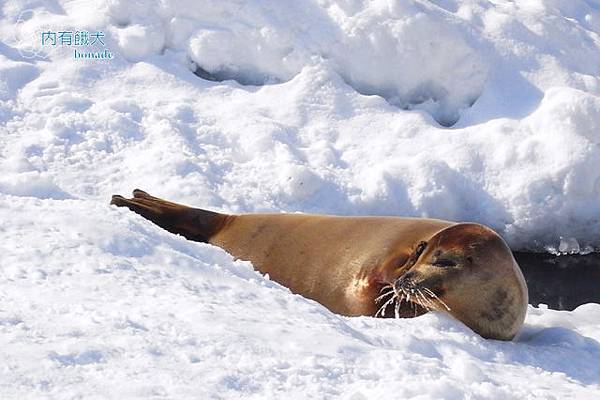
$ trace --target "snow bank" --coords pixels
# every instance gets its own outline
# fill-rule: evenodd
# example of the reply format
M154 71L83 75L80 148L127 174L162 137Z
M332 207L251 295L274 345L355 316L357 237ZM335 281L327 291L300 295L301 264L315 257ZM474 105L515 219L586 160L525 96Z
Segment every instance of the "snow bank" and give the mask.
M395 396L399 398L452 399L594 398L600 390L600 373L596 365L600 355L600 305L588 304L568 313L530 307L525 327L515 342L484 340L458 322L438 313L405 320L340 317L255 273L247 262L235 261L219 249L171 235L131 212L91 201L71 200L44 200L2 195L0 199L0 251L3 255L0 273L0 357L3 361L0 389L3 398L252 398L332 398L363 399Z
M515 249L559 249L561 241L587 252L600 247L600 153L598 127L600 119L600 13L594 2L529 1L525 3L474 1L378 1L250 2L138 1L115 0L108 2L4 2L0 27L5 42L0 47L0 93L1 193L50 198L83 198L105 202L111 193L139 187L175 200L237 212L275 210L351 214L383 214L433 217L481 222L499 231ZM70 46L39 47L39 32L50 29L104 31L106 47L115 55L110 61L75 60Z

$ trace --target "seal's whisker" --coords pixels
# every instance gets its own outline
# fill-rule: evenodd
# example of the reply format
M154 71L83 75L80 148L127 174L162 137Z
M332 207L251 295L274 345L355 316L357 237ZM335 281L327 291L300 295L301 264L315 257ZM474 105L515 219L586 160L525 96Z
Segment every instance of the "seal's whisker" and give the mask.
M433 308L434 304L428 295L425 294L428 292L423 293L423 290L424 292L426 288L420 288L419 291L419 293L423 300L425 302L431 307L429 308Z
M387 296L395 293L393 289L388 290L390 291L384 293L376 298L375 301L377 303L378 303L384 299Z
M383 316L385 312L385 311L389 305L390 304L398 297L395 295L386 301L379 309L376 313L375 316L376 317L379 315Z
M400 318L400 301L397 301L395 305L395 317L396 319Z
M421 306L423 306L427 311L431 311L432 309L431 305L432 305L431 301L419 290L417 292L417 296L420 300Z
M400 293L399 297L399 301L400 305L405 301L405 293L403 289Z
M395 309L395 318L400 318L400 312L401 306L404 301L406 301L406 293L405 289L401 288L400 289L398 293L397 291L397 297L398 301L396 302Z
M393 289L393 286L391 284L387 284L383 286L379 291L379 293L384 292L382 291L388 288Z
M400 291L398 291L394 292L396 293L395 297L396 301L394 309L394 318L399 318L399 312L401 305L404 300L404 296L402 292Z
M375 319L376 318L380 316L384 317L383 316L383 312L382 311L384 306L382 305L377 311L374 315Z
M422 289L434 300L438 302L445 307L447 311L451 311L451 308L442 300L432 291L430 289L423 287Z
M413 301L411 304L412 304L413 312L413 317L416 317L417 315L417 306L416 302ZM416 298L417 296L415 295L414 297Z
M436 309L435 303L429 298L425 296L424 296L426 300L428 303L430 310L431 311Z
M435 300L436 296L437 297L434 292L430 290L430 289L426 287L422 287L422 291L425 292L426 295L429 296L430 299Z
M383 311L386 311L388 306L392 305L396 300L397 302L397 298L398 298L396 294L394 294L394 295L390 300L386 306L385 310Z
M426 303L425 303L422 295L418 289L415 292L415 298L418 302L418 304L425 308L427 308L427 307Z
M374 301L377 303L381 302L385 298L391 294L393 295L394 293L393 291L389 291L377 297Z

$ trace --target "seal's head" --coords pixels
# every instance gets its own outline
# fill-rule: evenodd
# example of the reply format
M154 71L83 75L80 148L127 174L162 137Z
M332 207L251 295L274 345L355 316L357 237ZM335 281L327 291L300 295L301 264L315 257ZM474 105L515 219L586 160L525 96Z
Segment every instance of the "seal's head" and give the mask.
M522 273L506 243L492 230L482 225L470 223L460 223L444 229L437 233L426 242L419 243L409 261L408 270L394 282L394 288L399 297L416 303L426 308L447 312L464 323L484 338L511 340L522 326L525 317L528 300L528 292Z

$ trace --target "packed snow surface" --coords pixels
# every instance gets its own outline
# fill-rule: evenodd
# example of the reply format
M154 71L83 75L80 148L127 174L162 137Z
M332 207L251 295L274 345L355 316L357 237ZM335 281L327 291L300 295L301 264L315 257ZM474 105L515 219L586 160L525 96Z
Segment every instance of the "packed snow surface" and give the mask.
M3 256L0 274L0 394L2 399L53 398L277 399L281 398L302 399L342 398L355 400L389 398L406 399L595 399L600 393L600 304L585 304L571 313L530 307L525 326L515 342L487 341L446 315L432 314L405 320L341 317L257 274L248 262L236 261L220 249L169 234L126 209L118 209L89 200L54 200L3 196L0 211L0 251Z
M134 214L107 205L110 195L139 187L163 198L228 212L296 212L417 216L480 222L497 230L513 248L586 253L600 248L600 0L459 1L359 1L5 0L0 5L0 398L367 398L494 398L591 399L600 397L600 305L587 304L570 313L530 307L523 333L511 343L484 340L445 315L432 314L406 321L340 317L255 273L247 262L232 260L224 251L168 234ZM41 44L43 32L102 32L104 44L82 46ZM110 51L111 59L75 59L74 51Z

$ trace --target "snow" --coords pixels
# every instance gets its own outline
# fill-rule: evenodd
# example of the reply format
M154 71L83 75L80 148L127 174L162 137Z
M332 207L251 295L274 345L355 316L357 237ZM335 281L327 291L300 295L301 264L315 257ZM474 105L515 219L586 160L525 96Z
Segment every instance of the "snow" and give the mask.
M599 393L600 373L596 365L600 354L600 304L587 304L570 313L530 307L525 327L515 342L502 342L482 339L460 323L439 313L408 320L389 320L341 317L254 272L248 262L234 261L222 250L169 234L132 213L88 200L45 200L4 195L0 212L0 240L3 259L0 316L0 357L3 361L0 383L1 398L92 398L297 398L376 398L392 394L399 398L579 398L592 398Z
M593 0L469 1L245 1L5 0L0 6L0 292L0 398L345 398L354 400L394 395L399 398L595 398L599 396L600 305L588 303L569 313L530 307L524 329L514 343L483 340L459 323L439 313L398 321L340 317L255 273L247 262L232 260L224 251L168 234L132 213L107 206L110 195L140 188L171 200L228 212L276 211L418 216L480 222L497 230L513 248L570 253L600 251L600 2ZM40 46L40 33L49 30L104 31L106 45L92 47L114 53L111 60L75 60L72 46Z
M596 2L418 2L209 2L200 6L192 1L133 2L116 0L109 2L5 2L0 30L7 39L0 56L0 112L9 136L2 139L3 157L13 157L9 164L25 162L67 197L104 200L118 188L129 189L138 186L181 201L233 211L296 211L353 214L382 214L424 216L481 222L497 230L516 249L557 248L562 237L576 239L582 248L600 248L600 179L598 133L600 117L600 59L599 14ZM46 29L103 30L107 49L116 55L111 61L74 60L69 46L39 46L39 32ZM2 179L13 181L30 180L14 170ZM11 183L4 183L3 193L16 193ZM201 79L191 71L217 82Z

